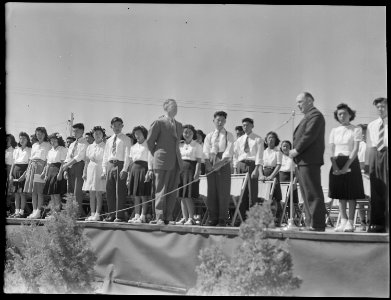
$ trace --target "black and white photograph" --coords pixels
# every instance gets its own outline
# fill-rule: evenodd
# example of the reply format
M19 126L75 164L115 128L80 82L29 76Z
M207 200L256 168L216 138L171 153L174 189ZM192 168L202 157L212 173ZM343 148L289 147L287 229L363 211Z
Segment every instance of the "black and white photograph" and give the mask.
M5 31L4 112L0 126L4 142L5 160L3 175L4 262L3 294L37 294L317 297L346 297L389 298L390 292L388 127L386 5L329 5L245 4L6 2L4 6Z

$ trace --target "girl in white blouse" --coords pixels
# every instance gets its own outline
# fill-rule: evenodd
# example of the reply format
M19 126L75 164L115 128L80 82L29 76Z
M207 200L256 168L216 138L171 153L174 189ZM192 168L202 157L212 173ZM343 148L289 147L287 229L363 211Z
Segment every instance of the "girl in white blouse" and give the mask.
M106 179L102 178L101 175L103 171L102 164L105 147L105 142L103 141L105 136L105 130L100 126L96 126L92 129L92 133L94 138L94 142L87 147L86 154L86 161L84 166L83 175L84 184L82 189L89 192L90 202L90 215L85 221L101 221L100 213L101 214L103 199L102 201L102 196L106 189Z
M195 183L185 186L187 184L198 179L201 171L201 161L203 157L203 150L201 145L195 140L192 138L196 138L196 133L195 128L191 125L183 125L183 139L179 146L183 163L183 169L180 176L181 178L179 186L184 188L179 190L179 195L181 199L182 219L177 223L188 225L195 225L194 214L194 204L193 199L198 197L198 187Z
M32 146L31 154L26 174L26 180L24 188L24 193L32 193L33 212L26 218L37 219L41 218L41 210L43 203L44 199L43 190L44 185L44 181L41 177L42 172L46 163L48 153L51 148L51 144L47 141L48 137L46 129L43 127L37 127L35 131L35 135L38 141L34 144Z
M30 139L28 134L22 131L19 135L19 140L18 147L14 150L13 155L13 163L11 167L9 178L9 182L12 183L15 189L14 191L15 205L15 213L9 217L18 218L24 218L24 211L26 203L26 199L25 195L23 191L28 163L31 153L31 144Z
M12 182L8 182L8 178L10 174L11 167L13 163L13 153L17 144L15 138L12 134L8 134L7 133L6 138L7 147L5 151L5 160L7 176L5 177L7 178L6 185L7 194L13 193L12 192ZM8 200L7 202L7 207L8 205Z
M151 179L147 175L148 170L152 170L152 156L148 148L146 141L148 130L143 126L137 126L133 129L132 134L136 140L135 144L131 146L129 155L131 167L129 174L128 194L134 197L134 217L128 220L129 223L147 223L146 217L148 205L147 201L151 194L152 185L151 184Z
M51 211L47 214L46 218L53 218L53 213L58 213L61 209L61 196L67 192L67 181L64 179L62 167L67 154L67 150L68 150L65 146L65 142L62 137L59 133L54 133L49 136L49 138L52 148L48 151L47 158L47 163L41 175L41 176L45 181L43 192L46 195L50 195L51 199L51 206L50 204Z
M356 203L356 199L361 199L365 198L362 178L359 162L357 156L360 141L362 140L362 129L349 123L355 118L355 112L347 104L340 103L334 113L334 117L341 125L331 130L329 138L329 143L331 147L331 158L332 166L329 175L329 197L333 199L339 199L339 210L341 217L340 225L334 230L338 232L341 231L350 232L354 231L354 226L353 222L355 213ZM347 202L349 202L349 214L347 217L346 210Z
M260 179L262 181L271 181L276 179L276 184L274 189L272 207L273 214L275 217L275 223L277 227L282 213L282 208L281 204L282 196L281 189L279 181L279 171L281 166L282 158L282 154L277 147L280 142L277 133L272 131L267 134L265 140L265 148L263 154L263 167L259 169L261 170Z

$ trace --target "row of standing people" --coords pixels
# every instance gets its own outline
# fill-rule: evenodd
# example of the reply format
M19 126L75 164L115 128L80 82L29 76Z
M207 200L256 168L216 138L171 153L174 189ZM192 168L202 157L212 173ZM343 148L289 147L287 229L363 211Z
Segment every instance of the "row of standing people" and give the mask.
M137 198L136 203L145 201L151 189L148 184L153 180L157 200L155 203L156 219L151 223L166 224L173 220L172 211L176 193L165 194L177 187L181 177L183 186L199 176L201 161L205 162L206 173L212 172L207 178L208 184L207 206L210 215L208 225L225 225L229 201L231 167L228 162L233 161L234 173L243 173L250 172L252 181L278 179L289 181L292 158L299 163L297 168L305 176L298 176L304 189L303 196L310 226L316 229L323 229L324 208L323 191L321 196L320 175L317 171L323 163L324 141L324 117L313 105L314 99L310 93L302 93L297 98L297 106L306 115L295 131L293 150L288 140L282 143L282 151L276 151L279 141L277 134L270 131L265 138L266 150L261 137L252 132L254 121L249 118L242 119L242 123L245 134L234 142L233 135L224 128L227 116L223 111L215 112L213 120L215 130L206 135L202 151L197 147L190 147L195 134L194 127L190 125L183 126L174 119L177 112L176 100L168 99L163 106L166 114L153 123L149 131L140 126L134 133L138 132L138 143L131 148L130 138L121 133L123 123L120 118L114 118L111 123L114 134L105 144L103 141L105 133L101 127L95 127L93 133L95 140L85 163L82 157L88 143L81 139L85 127L81 124L74 125L74 133L77 140L70 145L67 151L57 149L58 136L51 136L53 148L51 155L47 157L48 165L43 167L45 148L48 153L48 144L43 144L47 130L37 127L36 136L39 142L28 160L28 167L21 177L13 176L20 182L25 175L27 179L23 191L32 192L34 212L39 208L43 191L63 191L65 185L56 183L68 178L68 189L75 194L79 203L84 178L86 189L90 191L91 203L98 201L97 205L91 204L91 211L98 210L101 206L101 195L106 187L109 211L116 211L115 199L118 195L118 209L123 213L127 172L130 161L134 162L130 171L131 193ZM356 113L346 105L340 104L334 114L336 119L341 125L331 131L329 139L332 152L332 166L329 179L329 197L339 199L342 222L337 231L351 231L354 200L364 198L361 174L357 158L358 145L362 135L359 127L350 124ZM192 224L194 211L191 198L192 185L182 191L182 210L184 218L180 223ZM388 130L386 97L374 100L374 105L379 109L380 120L384 121L381 154L387 147L389 142L386 138ZM278 184L274 196L277 206L276 218L280 218L281 208L281 191ZM378 140L378 133L372 127L370 123L369 136L372 148ZM249 191L240 208L243 217L248 207ZM252 184L251 199L257 199L257 184ZM140 213L131 221L145 221L145 213ZM380 213L377 202L373 207L378 221ZM317 140L315 151L309 152L309 146ZM97 159L97 152L104 152L101 164ZM346 201L350 206L349 217L346 217ZM113 221L115 216L109 215L105 221ZM44 182L32 179L38 174ZM21 138L22 152L27 148ZM384 222L384 217L380 224L373 223L380 228ZM280 170L283 160L286 169ZM98 218L99 212L89 218ZM58 202L56 193L52 199ZM387 176L389 170L382 169ZM118 221L123 221L122 213ZM65 158L61 164L61 157ZM359 187L354 189L348 187Z

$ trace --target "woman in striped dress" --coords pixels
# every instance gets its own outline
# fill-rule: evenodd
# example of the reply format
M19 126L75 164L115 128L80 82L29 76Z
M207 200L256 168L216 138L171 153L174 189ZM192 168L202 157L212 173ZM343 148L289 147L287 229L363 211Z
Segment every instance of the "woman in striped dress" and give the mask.
M51 148L51 145L48 141L48 136L45 127L37 127L35 131L35 135L38 141L34 144L32 146L31 154L28 167L26 173L26 179L24 188L23 192L32 194L32 198L33 212L26 218L33 219L37 219L41 218L41 211L44 199L43 189L45 182L41 177L41 175L44 175L43 171L46 164L47 156L48 153Z

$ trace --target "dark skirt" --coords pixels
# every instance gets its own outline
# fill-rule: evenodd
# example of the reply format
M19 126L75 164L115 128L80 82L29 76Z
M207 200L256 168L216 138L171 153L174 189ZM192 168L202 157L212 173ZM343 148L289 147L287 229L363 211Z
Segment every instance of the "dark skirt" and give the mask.
M128 191L129 195L136 196L150 196L151 194L151 181L147 182L145 182L145 178L148 168L148 164L146 161L142 161L138 160L140 161L135 161L132 165L130 172L130 177Z
M282 199L282 195L279 178L279 177L278 173L276 177L276 184L274 189L273 198L273 199L277 201L281 201ZM272 174L275 168L271 168L268 167L264 168L263 169L264 176L268 176Z
M328 195L330 199L349 200L364 199L365 197L363 185L363 181L359 161L357 157L356 157L350 166L351 171L345 174L341 175L333 175L333 168L331 167L329 175L329 191ZM341 170L349 158L348 156L337 156L336 163Z
M183 160L183 169L180 176L180 180L179 187L185 186L183 188L179 190L179 197L190 198L198 198L199 196L199 186L198 182L195 182L190 185L185 185L194 180L194 177L197 161L185 160Z
M57 180L57 175L58 175L61 164L62 163L50 163L48 167L48 177L45 183L43 190L43 194L48 195L60 194L61 195L67 193L67 182L63 177L62 180Z
M17 179L21 177L26 170L27 170L28 164L15 164L14 166L13 173L12 175L14 179ZM21 188L23 192L23 190L25 182L25 178L23 181L19 182L14 181L13 184L13 185L15 188L15 192L19 192L20 187Z

